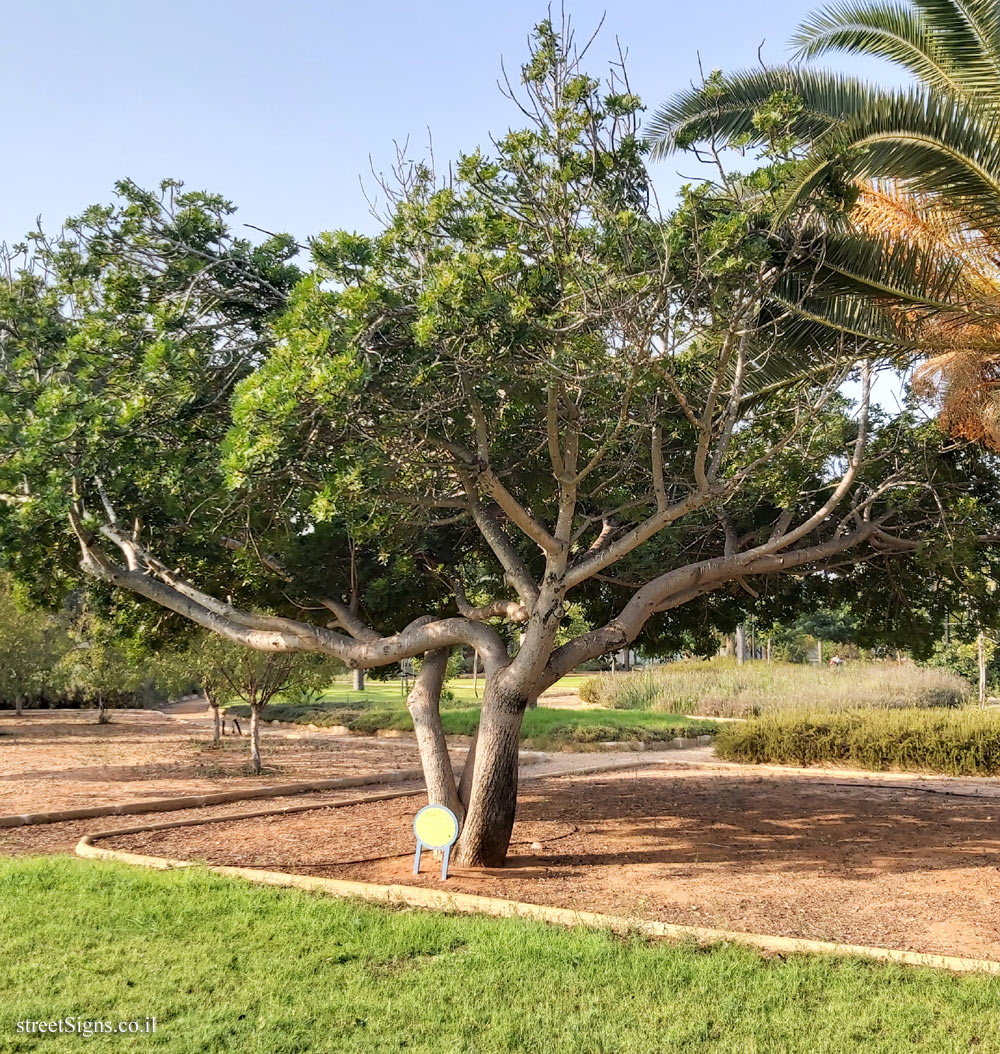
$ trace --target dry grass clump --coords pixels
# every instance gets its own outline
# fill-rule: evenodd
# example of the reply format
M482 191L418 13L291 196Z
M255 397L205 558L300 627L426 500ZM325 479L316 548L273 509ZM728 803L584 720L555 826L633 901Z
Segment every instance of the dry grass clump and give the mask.
M727 725L720 730L715 741L717 754L728 760L756 763L835 764L874 770L928 771L956 775L993 775L1000 772L1000 712L971 708L948 711L921 709L876 710L824 713L806 711L776 713Z
M599 675L582 684L580 694L584 701L614 708L647 710L721 717L745 717L798 710L805 706L817 711L832 712L861 709L956 707L970 696L970 687L962 678L946 670L910 665L852 662L838 669L786 663L747 662L741 668L732 660L719 659L710 661L686 660L632 673Z

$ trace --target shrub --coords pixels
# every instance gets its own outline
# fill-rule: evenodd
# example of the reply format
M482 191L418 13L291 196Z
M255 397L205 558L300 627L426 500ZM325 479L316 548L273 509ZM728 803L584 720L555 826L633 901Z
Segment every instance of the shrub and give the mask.
M752 763L839 764L874 770L932 771L954 775L988 775L1000 773L1000 713L971 708L947 711L924 709L875 710L822 713L811 711L775 713L722 727L716 738L716 752L725 759Z
M875 708L952 707L961 704L970 694L969 684L951 671L905 664L851 663L837 670L786 663L749 662L740 667L732 660L718 659L711 661L686 660L639 672L599 675L584 682L579 695L587 702L619 709L639 709L709 716L742 717L800 709L804 706L829 712Z

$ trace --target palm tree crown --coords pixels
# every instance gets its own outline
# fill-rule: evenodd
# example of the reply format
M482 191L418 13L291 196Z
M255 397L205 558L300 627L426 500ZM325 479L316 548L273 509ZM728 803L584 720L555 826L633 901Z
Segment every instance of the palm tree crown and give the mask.
M940 398L942 423L955 434L1000 448L1000 0L915 0L893 3L833 2L805 20L792 40L798 60L838 52L880 57L910 70L918 83L906 90L883 89L849 77L796 65L739 73L680 94L657 111L647 129L658 157L697 141L712 140L719 144L760 144L764 137L757 115L777 97L795 98L799 104L791 120L791 133L809 146L784 196L780 214L787 215L835 173L857 181L861 192L846 234L831 233L835 271L826 285L822 313L832 326L860 315L851 298L868 298L901 322L920 322L914 331L925 358L916 375L917 391Z

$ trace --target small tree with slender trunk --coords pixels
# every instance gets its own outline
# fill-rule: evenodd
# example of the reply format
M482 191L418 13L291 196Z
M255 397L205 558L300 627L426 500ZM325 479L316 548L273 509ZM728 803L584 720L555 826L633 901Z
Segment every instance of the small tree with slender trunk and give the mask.
M220 743L220 706L227 697L238 699L249 707L251 768L254 774L260 774L262 767L260 749L260 718L265 708L278 694L296 689L322 688L329 684L334 671L333 665L321 656L290 653L264 653L231 643L217 636L205 635L194 644L190 653L192 663L213 713L213 745Z

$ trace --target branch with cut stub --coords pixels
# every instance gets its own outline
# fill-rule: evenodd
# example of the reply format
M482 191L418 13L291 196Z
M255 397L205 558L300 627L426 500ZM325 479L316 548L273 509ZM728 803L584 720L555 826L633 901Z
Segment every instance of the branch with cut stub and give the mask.
M486 672L507 664L508 658L504 642L491 627L465 617L415 622L394 634L359 640L327 628L293 619L244 611L201 590L164 565L135 540L107 523L97 528L97 534L116 545L124 557L124 564L111 559L99 546L94 532L86 527L80 505L70 508L69 521L81 547L81 568L94 578L152 601L233 642L264 652L314 652L333 656L353 668L380 667L430 651L464 645L475 648L483 658Z
M514 623L526 623L530 616L530 609L524 604L518 601L495 599L484 605L474 606L469 602L462 583L455 576L442 575L455 597L457 606L462 617L478 622L500 617Z

